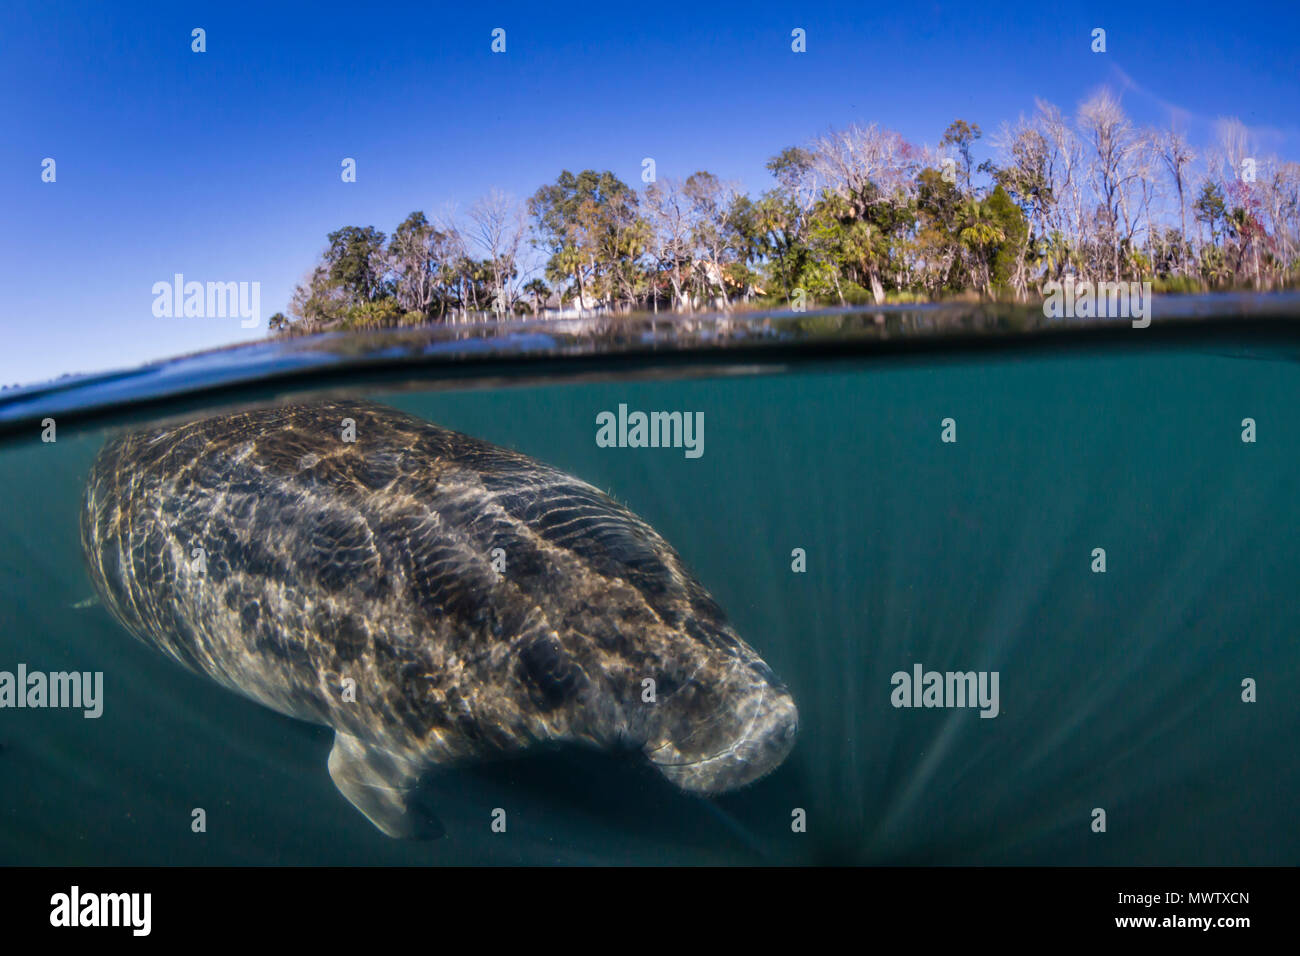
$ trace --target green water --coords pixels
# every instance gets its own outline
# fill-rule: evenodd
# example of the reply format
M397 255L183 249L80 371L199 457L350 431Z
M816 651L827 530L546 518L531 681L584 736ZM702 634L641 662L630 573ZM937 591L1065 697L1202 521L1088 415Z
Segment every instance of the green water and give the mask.
M0 669L104 671L104 716L93 721L72 710L0 710L0 864L816 863L1300 864L1300 829L1296 828L1300 675L1296 450L1300 445L1300 376L1285 355L1176 350L867 363L786 374L366 396L538 458L605 489L649 521L682 554L746 638L789 685L801 712L796 749L778 771L742 791L710 800L683 795L634 757L571 750L444 772L430 784L447 837L423 844L388 840L337 793L326 770L331 732L282 717L177 667L129 636L102 607L74 608L91 594L76 531L82 481L105 434L85 432L14 442L0 450ZM680 450L597 448L595 415L618 407L704 413L704 456L690 460ZM919 663L937 671L998 671L1000 715L982 720L975 709L894 708L890 675ZM190 831L194 807L207 811L207 833ZM1241 420L1256 419L1258 441L1243 443ZM956 443L940 441L942 419L956 420ZM507 810L507 832L491 832L493 809ZM792 572L792 549L806 549L806 572ZM1105 548L1106 573L1092 572L1093 548ZM1257 682L1257 702L1242 702L1243 679ZM1106 832L1092 832L1094 807L1106 810ZM792 832L794 810L806 813L806 832Z

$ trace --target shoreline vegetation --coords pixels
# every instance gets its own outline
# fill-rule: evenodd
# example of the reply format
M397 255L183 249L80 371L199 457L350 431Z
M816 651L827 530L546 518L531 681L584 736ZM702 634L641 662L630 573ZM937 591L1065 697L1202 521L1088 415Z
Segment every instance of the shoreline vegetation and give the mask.
M705 170L679 179L655 176L653 159L644 160L640 190L607 171L564 172L522 202L496 189L470 207L464 219L413 212L389 235L372 226L346 226L328 235L328 247L268 329L274 335L451 324L521 318L565 318L631 313L679 313L964 301L1029 303L1041 300L1047 282L1150 282L1155 293L1291 289L1300 285L1300 164L1259 154L1247 127L1235 118L1217 122L1214 142L1195 149L1181 130L1135 126L1105 87L1081 104L1072 118L1044 100L990 137L995 157L973 167L972 150L984 131L961 118L950 123L936 148L918 147L876 124L834 130L772 156L765 166L775 182L755 198Z

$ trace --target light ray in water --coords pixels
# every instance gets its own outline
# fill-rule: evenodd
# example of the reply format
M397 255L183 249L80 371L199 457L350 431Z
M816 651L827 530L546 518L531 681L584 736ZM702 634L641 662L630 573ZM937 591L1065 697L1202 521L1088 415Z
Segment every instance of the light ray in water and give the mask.
M1294 526L1299 403L1290 364L1150 348L1065 356L829 366L764 377L591 382L387 396L421 418L525 453L615 492L673 546L785 684L799 707L799 737L789 757L769 775L718 801L682 795L642 764L544 754L521 766L439 774L437 805L449 835L420 847L390 840L348 810L325 776L326 732L281 718L187 673L126 635L103 610L73 608L85 592L75 504L101 436L0 449L0 476L12 506L0 513L0 603L10 616L0 635L0 663L106 673L103 718L6 710L16 747L0 758L22 772L0 774L0 801L25 828L0 832L4 858L13 862L166 863L766 862L1215 864L1294 863L1300 848L1294 821L1300 774L1292 757L1300 704L1285 688L1300 683L1300 607L1289 599L1300 552ZM708 450L695 461L669 450L597 447L593 415L618 404L704 413ZM983 719L975 707L893 707L891 676L919 664L929 672L999 672L999 716ZM198 805L222 826L223 839L198 845L175 823L176 808ZM492 834L485 821L495 806L510 812L509 834ZM1242 442L1239 422L1258 420L1258 442ZM955 418L958 441L942 443L938 423ZM1108 833L1091 831L1093 809L1106 810ZM1258 681L1258 702L1242 701L1244 679ZM793 810L806 811L807 833L790 830ZM1094 548L1105 548L1106 572L1092 571Z

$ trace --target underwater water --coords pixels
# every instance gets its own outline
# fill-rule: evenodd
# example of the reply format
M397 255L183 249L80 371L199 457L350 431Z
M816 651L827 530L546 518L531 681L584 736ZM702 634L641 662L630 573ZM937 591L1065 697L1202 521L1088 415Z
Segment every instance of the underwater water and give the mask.
M817 364L745 374L428 390L355 388L355 394L536 458L605 490L651 524L678 551L746 640L787 684L800 710L795 748L775 772L740 790L708 799L681 793L638 756L568 748L438 771L427 784L446 836L427 842L388 839L337 792L326 769L331 731L282 716L177 665L129 635L92 596L77 527L86 473L103 442L126 426L110 417L45 444L33 437L0 445L0 671L103 671L103 716L90 720L74 709L0 709L0 863L7 864L1083 864L1087 865L1300 863L1300 765L1294 757L1300 722L1299 380L1294 354L1268 347L1234 350L1186 346L1140 351L1106 348ZM681 448L599 448L595 416L623 404L631 410L703 413L703 455L690 459ZM997 673L997 709L895 706L894 674L923 670ZM206 833L191 832L192 809L206 810ZM491 828L495 808L507 811L506 833ZM1256 441L1242 441L1244 418L1256 422ZM944 420L952 418L956 441L943 442ZM1105 832L1094 832L1095 809L1105 810Z

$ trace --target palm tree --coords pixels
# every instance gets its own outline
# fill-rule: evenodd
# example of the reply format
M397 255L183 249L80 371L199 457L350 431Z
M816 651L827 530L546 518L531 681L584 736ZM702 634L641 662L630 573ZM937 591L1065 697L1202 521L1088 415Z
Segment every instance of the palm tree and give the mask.
M1005 233L985 202L970 198L964 202L962 209L962 227L959 233L960 240L972 254L980 272L977 279L985 294L991 296L991 272L989 260L992 248L1005 240Z
M544 281L534 278L523 287L523 291L529 294L532 307L533 317L537 319L542 304L549 298L550 290Z
M1057 279L1069 262L1071 253L1063 233L1059 230L1053 230L1046 239L1040 242L1040 254L1046 267L1045 279Z

